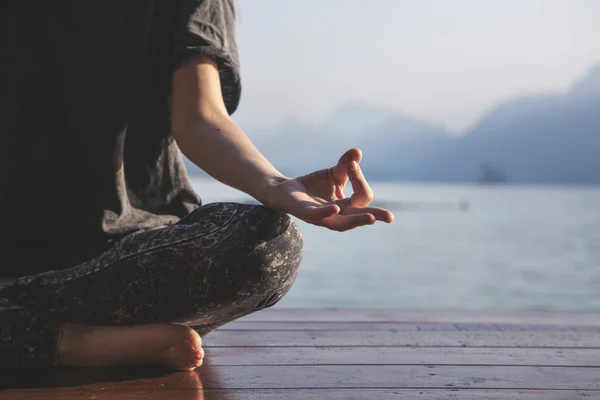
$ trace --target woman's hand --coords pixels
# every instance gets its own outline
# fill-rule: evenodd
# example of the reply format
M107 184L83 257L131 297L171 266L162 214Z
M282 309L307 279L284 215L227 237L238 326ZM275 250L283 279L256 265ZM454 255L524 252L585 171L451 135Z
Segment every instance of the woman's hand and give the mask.
M293 179L286 179L265 188L264 199L264 204L272 208L288 213L309 223L325 227L337 231L346 231L360 226L374 224L377 220L391 223L395 216L389 211L381 208L367 207L373 199L373 193L362 173L359 166L362 156L360 149L353 148L347 151L339 160L336 166L328 169L321 170ZM345 199L343 191L349 179L354 192L351 197Z

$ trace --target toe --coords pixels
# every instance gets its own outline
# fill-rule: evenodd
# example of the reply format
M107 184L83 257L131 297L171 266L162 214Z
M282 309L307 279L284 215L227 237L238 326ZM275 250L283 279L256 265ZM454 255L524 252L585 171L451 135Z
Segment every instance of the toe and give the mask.
M196 351L202 348L202 340L199 334L194 330L188 327L182 326L182 332L184 341L188 347L189 346L192 351Z
M203 349L204 348L200 348L195 351L195 352L196 359L202 360L204 358L205 354L205 353Z

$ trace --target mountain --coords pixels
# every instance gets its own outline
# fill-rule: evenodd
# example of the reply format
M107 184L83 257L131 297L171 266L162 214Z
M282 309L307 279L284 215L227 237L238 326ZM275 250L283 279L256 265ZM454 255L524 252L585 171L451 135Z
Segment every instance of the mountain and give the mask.
M387 180L449 182L474 182L488 179L492 170L494 175L515 183L571 184L600 184L600 66L596 66L564 94L544 94L513 99L499 104L488 111L470 130L460 137L452 136L441 126L393 111L357 102L349 103L334 111L329 117L317 124L310 124L291 119L270 130L246 128L249 135L258 148L284 173L291 176L302 174L334 164L343 151L353 146L361 148L364 154L362 168L370 180Z
M526 183L600 184L600 67L594 69L568 92L560 95L544 95L518 99L504 103L491 110L463 139L460 148L461 154L469 157L472 166L486 162L503 171L510 181Z

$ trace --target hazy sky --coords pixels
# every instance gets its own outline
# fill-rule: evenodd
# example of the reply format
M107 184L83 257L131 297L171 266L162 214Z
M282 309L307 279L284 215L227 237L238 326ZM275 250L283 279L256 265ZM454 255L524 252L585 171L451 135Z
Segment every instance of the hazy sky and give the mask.
M315 122L343 103L359 100L438 122L457 132L465 129L494 103L523 94L565 90L595 64L600 64L600 0L238 0L239 18L238 38L240 48L244 89L241 106L235 118L242 124L270 125L289 117Z

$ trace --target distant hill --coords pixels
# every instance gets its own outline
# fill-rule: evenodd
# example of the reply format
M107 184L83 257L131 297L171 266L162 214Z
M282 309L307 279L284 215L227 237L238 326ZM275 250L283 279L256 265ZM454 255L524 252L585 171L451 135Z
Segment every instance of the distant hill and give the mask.
M507 102L492 109L463 139L458 153L478 165L484 162L492 165L503 172L511 182L530 183L600 184L600 67L596 67L567 93L559 95L545 95L523 98Z
M267 131L245 127L250 137L261 151L284 173L293 176L331 165L343 151L352 146L359 146L365 154L362 166L367 176L373 180L391 180L445 182L478 182L483 172L492 170L509 182L519 183L570 184L600 184L600 65L592 70L565 94L548 94L512 99L494 107L462 137L451 136L443 127L395 112L360 103L350 103L336 110L330 117L318 124L311 125L295 120L286 121L274 129Z

